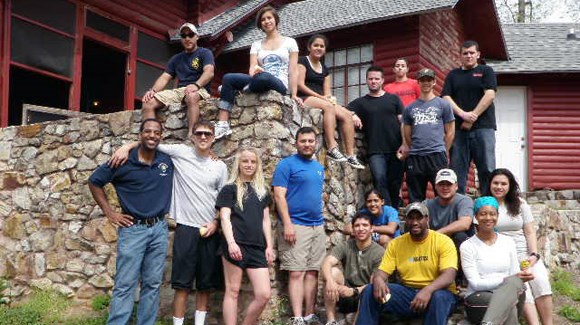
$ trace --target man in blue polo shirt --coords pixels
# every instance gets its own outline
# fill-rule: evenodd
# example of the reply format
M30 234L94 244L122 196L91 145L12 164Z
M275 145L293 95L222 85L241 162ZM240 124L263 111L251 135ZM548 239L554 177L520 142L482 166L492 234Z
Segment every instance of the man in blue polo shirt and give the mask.
M174 166L169 156L156 150L161 138L162 130L161 123L155 119L145 119L140 126L140 146L131 151L127 163L116 168L103 164L89 177L89 188L95 200L111 223L118 226L118 235L115 282L109 316L107 324L127 324L133 309L133 295L139 281L141 281L140 301L137 314L137 324L155 324L159 305L159 291L165 266L167 247L168 229L165 217L169 210L171 198ZM123 212L114 211L108 201L103 188L108 183L113 183Z
M316 148L316 133L311 127L303 127L297 131L296 140L296 146L298 153L284 159L277 165L272 182L278 214L283 224L278 241L281 264L280 269L289 271L289 280L288 289L293 315L290 323L299 325L319 322L314 313L314 308L317 292L318 273L325 255L325 234L323 225L324 221L322 214L322 193L324 178L324 167L313 158ZM303 302L305 306L304 318L302 312Z

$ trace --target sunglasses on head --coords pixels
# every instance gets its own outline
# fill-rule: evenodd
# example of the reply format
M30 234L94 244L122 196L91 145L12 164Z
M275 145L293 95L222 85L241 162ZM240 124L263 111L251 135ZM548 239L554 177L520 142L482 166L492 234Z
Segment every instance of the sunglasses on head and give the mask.
M184 33L180 34L180 35L182 39L189 38L193 38L196 34L192 32L188 33Z
M210 131L195 131L193 134L198 137L203 137L201 136L209 137L213 136L213 133Z

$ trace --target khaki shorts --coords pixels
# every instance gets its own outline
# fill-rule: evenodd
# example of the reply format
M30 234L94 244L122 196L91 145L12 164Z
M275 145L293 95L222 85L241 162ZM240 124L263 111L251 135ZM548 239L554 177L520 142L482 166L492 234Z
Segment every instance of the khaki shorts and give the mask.
M166 106L173 104L180 104L184 100L186 87L179 87L181 88L169 89L165 90L155 93L154 97ZM202 99L206 100L211 97L205 88L198 89L198 93Z
M283 227L281 222L278 231L278 249L280 256L280 267L282 270L295 271L319 271L326 252L326 236L323 225L317 226L304 226L294 224L296 235L296 243L291 247L284 239Z

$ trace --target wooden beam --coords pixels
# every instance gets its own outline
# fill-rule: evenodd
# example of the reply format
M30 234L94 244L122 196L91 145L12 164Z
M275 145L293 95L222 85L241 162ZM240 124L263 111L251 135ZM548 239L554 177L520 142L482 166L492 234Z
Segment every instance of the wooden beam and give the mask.
M82 68L83 46L85 18L85 5L77 4L76 12L75 33L74 58L73 59L73 78L69 92L69 109L75 111L80 111L80 107L82 83Z
M10 64L10 51L11 29L10 19L11 5L10 0L2 1L2 6L0 13L2 17L2 26L0 26L1 31L0 36L2 44L1 62L0 91L0 127L4 127L8 126L9 102L9 86Z

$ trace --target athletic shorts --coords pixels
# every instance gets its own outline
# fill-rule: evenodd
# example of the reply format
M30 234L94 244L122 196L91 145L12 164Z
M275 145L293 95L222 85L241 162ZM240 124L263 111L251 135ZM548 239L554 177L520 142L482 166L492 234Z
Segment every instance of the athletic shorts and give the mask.
M290 246L284 239L283 227L281 222L278 231L278 248L281 262L280 269L290 271L319 271L326 252L326 236L323 225L317 226L310 226L294 225L296 236L296 241L294 245Z
M195 280L195 290L204 291L212 289L223 289L224 285L223 274L223 268L220 253L220 241L218 233L206 238L202 238L199 232L199 228L181 224L177 224L174 235L173 250L171 282L173 289L179 289L191 291Z
M540 260L532 267L531 271L534 276L534 279L526 283L526 298L525 303L534 303L535 299L544 296L552 294L551 284L550 284L548 272L542 260Z
M174 104L179 104L183 102L185 95L185 91L186 87L179 87L181 88L169 89L160 91L155 93L154 97L162 103L167 106ZM201 98L205 100L209 99L211 96L205 88L200 88L198 92Z
M260 268L267 268L268 265L265 253L265 248L255 246L251 245L238 244L242 253L242 261L237 261L232 259L229 254L227 242L222 240L222 252L223 256L226 260L232 264L244 269L251 268L249 269Z

